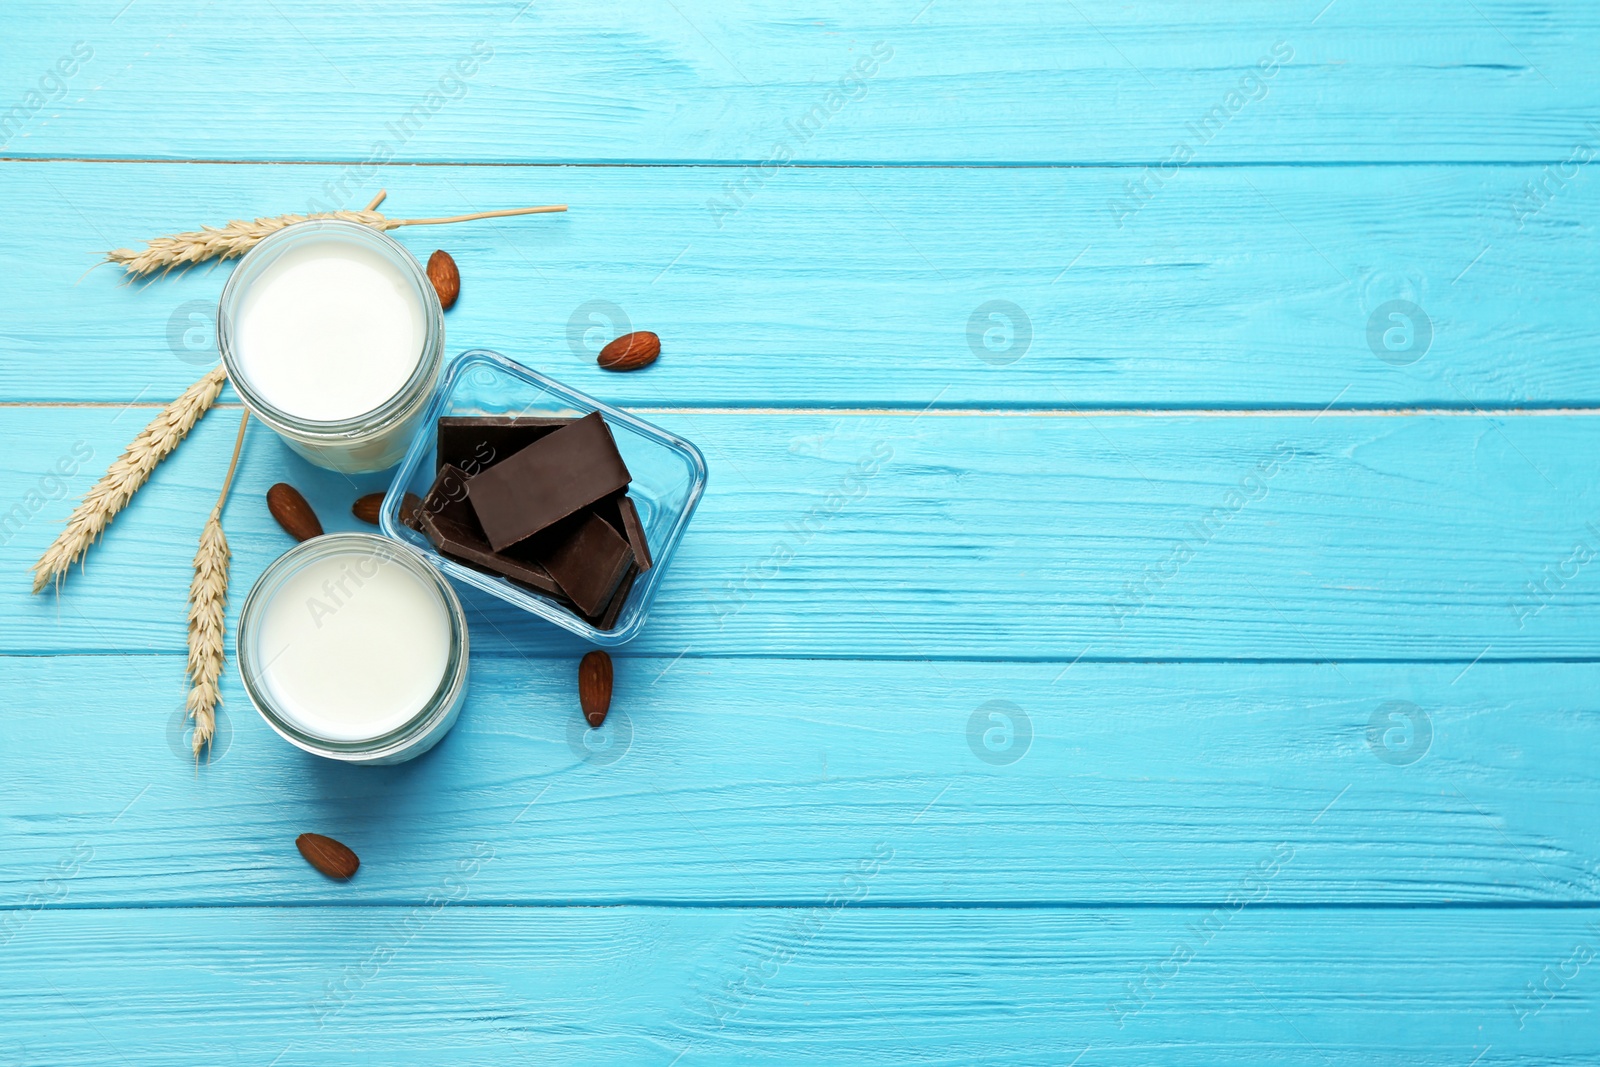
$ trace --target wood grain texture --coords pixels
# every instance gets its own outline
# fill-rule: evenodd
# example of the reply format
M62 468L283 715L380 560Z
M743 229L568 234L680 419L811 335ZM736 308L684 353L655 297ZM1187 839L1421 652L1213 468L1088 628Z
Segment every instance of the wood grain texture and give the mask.
M606 727L591 734L580 725L574 659L475 658L468 707L448 738L424 758L397 768L347 768L300 753L270 733L228 667L221 733L208 763L197 769L184 743L179 655L0 658L0 684L10 696L0 752L0 908L24 909L62 857L93 854L48 903L71 907L273 904L423 904L471 842L491 844L498 858L473 879L472 900L482 903L821 903L860 858L891 848L897 859L873 878L871 905L1212 905L1239 891L1263 857L1288 856L1270 882L1273 903L1600 902L1600 781L1592 757L1600 741L1600 667L1585 665L1382 666L950 663L616 658L616 693ZM362 867L350 884L328 882L303 862L292 843L304 831L328 834L357 851Z
M660 423L698 443L708 456L712 481L632 652L665 655L1029 659L1428 660L1595 659L1595 563L1600 524L1593 505L1600 417L1115 416L1109 417L662 412ZM214 412L120 517L61 596L30 596L23 581L0 589L0 644L14 652L181 650L191 549L225 467L238 411ZM0 551L0 567L19 575L48 542L76 496L132 435L141 418L110 408L0 408L1 465L24 523ZM259 424L252 427L225 522L234 555L230 625L249 583L290 544L262 503L268 484L284 479L303 487L329 529L355 526L348 504L382 482L313 471ZM492 655L572 655L578 643L498 600L473 594L474 649ZM48 472L76 446L95 455L64 488Z
M391 5L11 0L0 14L0 264L0 626L0 1063L28 1064L966 1064L1579 1065L1599 1056L1600 854L1595 560L1600 554L1595 290L1600 9L1582 0L1003 3L691 0L622 7L557 0L413 0ZM233 217L362 204L382 185L398 217L565 200L570 214L399 234L418 256L446 247L464 275L447 348L491 347L683 433L707 452L713 480L642 638L617 655L617 697L605 731L582 730L574 690L579 644L486 598L469 598L474 658L470 706L438 749L403 767L357 770L308 757L270 735L227 669L223 732L206 767L187 758L181 709L184 596L195 539L220 482L239 408L213 412L55 597L27 597L25 572L74 501L152 413L215 360L207 325L229 267L133 286L90 266L103 250ZM226 520L236 574L230 630L249 584L289 543L261 505L271 481L301 484L331 529L355 528L348 504L384 482L316 473L255 426ZM636 375L603 375L591 354L625 328L660 332L662 361ZM350 884L327 883L293 851L303 830L344 839L364 861ZM1392 300L1414 303L1425 344L1382 350Z
M640 405L1146 407L1563 406L1600 404L1594 264L1600 261L1600 185L1582 171L1535 213L1518 191L1539 173L1530 167L1236 168L1186 170L1125 215L1127 169L812 169L784 171L747 191L744 208L721 216L706 206L740 175L720 168L393 168L360 183L347 202L359 206L384 184L392 215L417 217L520 204L570 202L570 214L396 231L421 261L441 246L459 262L464 295L447 317L448 352L491 346L598 396ZM103 250L230 218L303 210L330 171L319 167L0 163L0 258L19 264L0 309L0 400L117 401L174 397L214 358L214 308L231 264L130 286L109 266L84 276ZM594 364L600 344L631 328L659 332L665 348L659 364L631 376L606 373ZM1409 350L1380 359L1368 333L1390 300L1409 300L1422 310Z
M606 1064L892 1063L925 1065L1142 1064L1256 1064L1315 1067L1402 1062L1435 1065L1587 1062L1596 1051L1594 961L1600 934L1595 911L1270 910L1036 911L895 910L511 909L449 906L474 892L466 871L429 909L302 908L38 913L0 957L0 1011L17 1023L0 1038L0 1048L34 1067L99 1062L143 1065L215 1064L223 1049L240 1063L497 1065L512 1061ZM466 862L487 871L498 858Z
M423 0L367 12L291 0L250 11L186 0L141 0L132 6L26 0L5 7L10 95L17 100L78 41L93 49L93 58L3 143L6 155L124 158L313 159L512 162L766 160L780 143L806 162L1163 162L1188 141L1202 162L1520 160L1565 158L1600 103L1589 62L1598 14L1585 1L1392 4L1362 0L1210 4L1029 1L977 6L909 0L873 6L823 0L799 15L778 0L700 0L617 8L564 0L528 7L523 0ZM840 84L875 47L888 56L868 78ZM1285 60L1270 79L1250 81L1275 52ZM462 61L478 67L462 80L446 80ZM1214 128L1204 140L1190 132L1210 115ZM816 133L796 135L809 114Z

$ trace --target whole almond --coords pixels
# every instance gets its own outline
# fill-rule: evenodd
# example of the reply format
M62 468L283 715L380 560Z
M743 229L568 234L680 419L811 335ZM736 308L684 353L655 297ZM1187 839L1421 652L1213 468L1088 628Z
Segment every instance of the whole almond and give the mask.
M346 880L355 874L359 866L359 859L353 851L343 844L331 838L319 834L303 833L296 838L296 847L308 863L324 875L337 880Z
M381 507L385 493L378 492L365 495L357 499L353 504L351 510L355 518L363 522L378 526Z
M352 513L358 520L374 525L379 525L381 508L385 494L381 492L364 495L352 504ZM399 518L404 525L414 526L416 510L422 506L422 499L408 490L403 495Z
M426 268L426 272L438 295L442 309L449 310L458 299L461 284L459 272L456 263L448 253L442 250L435 250L430 257Z
M597 362L601 368L614 371L630 371L652 364L660 355L661 347L659 335L649 331L638 331L618 337L604 347L599 354Z
M613 665L609 656L604 650L594 650L586 654L580 662L578 678L580 705L586 720L591 728L598 728L604 721L608 711L613 689Z
M270 487L266 495L269 511L281 527L298 541L304 541L322 535L323 528L311 506L299 491L286 483L277 483Z

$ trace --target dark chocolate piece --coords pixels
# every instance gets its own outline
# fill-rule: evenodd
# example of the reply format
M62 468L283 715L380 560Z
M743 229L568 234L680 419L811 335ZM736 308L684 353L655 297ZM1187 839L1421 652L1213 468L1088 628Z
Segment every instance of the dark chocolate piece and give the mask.
M535 558L582 614L589 616L602 614L629 568L634 565L634 557L627 541L604 520L590 511L535 539Z
M618 501L624 527L623 534L634 553L636 562L640 572L649 570L653 564L644 529L635 504L630 495L623 494Z
M653 564L643 526L635 505L629 494L619 493L596 503L592 509L603 518L620 534L626 539L634 553L635 560L641 572L649 570Z
M536 562L494 552L484 536L464 492L465 474L451 465L439 472L433 487L419 510L419 527L441 554L478 569L510 578L543 593L559 594L561 589L548 572Z
M630 567L601 617L586 617L586 621L602 630L612 630L640 573L638 566Z
M438 419L437 427L436 471L450 465L470 474L476 474L510 456L557 429L576 420L572 417L516 416L449 416Z
M542 531L607 496L624 489L632 479L599 412L590 414L554 431L506 459L467 479L468 498L489 542L497 552Z

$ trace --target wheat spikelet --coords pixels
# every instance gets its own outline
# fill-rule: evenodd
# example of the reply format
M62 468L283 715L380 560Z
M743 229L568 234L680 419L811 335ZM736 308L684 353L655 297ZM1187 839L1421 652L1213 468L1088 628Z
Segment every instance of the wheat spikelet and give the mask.
M226 370L219 365L165 407L135 438L99 481L91 488L69 518L65 528L34 565L33 592L37 593L53 581L58 583L73 563L78 562L115 516L146 481L156 466L171 453L218 397L226 380Z
M222 227L205 226L200 230L159 237L149 241L144 250L116 249L105 254L108 261L122 266L128 274L138 276L160 270L164 272L213 259L225 260L240 257L263 238L289 225L313 219L337 219L380 227L386 219L377 211L340 211L331 213L289 214L250 221L234 220Z
M139 276L158 271L165 272L214 259L222 260L240 257L264 238L290 225L311 220L334 219L362 224L385 231L404 226L442 224L486 218L566 211L566 204L479 212L458 216L418 219L390 219L373 209L305 214L288 214L249 221L235 220L222 227L204 227L200 230L151 239L143 250L117 249L106 253L106 260L122 266L128 275Z
M193 564L194 572L189 596L187 673L191 684L185 705L194 723L192 746L196 758L210 742L214 732L216 707L221 703L218 681L225 656L225 614L231 555L221 523L221 518L241 452L249 417L246 411L241 420L228 470L216 504L203 530Z
M187 709L194 722L192 745L196 757L210 741L214 730L214 710L221 701L218 684L224 657L224 617L229 576L230 551L221 524L220 509L213 511L203 529L194 562L194 573L189 596L187 673L191 683L186 702Z

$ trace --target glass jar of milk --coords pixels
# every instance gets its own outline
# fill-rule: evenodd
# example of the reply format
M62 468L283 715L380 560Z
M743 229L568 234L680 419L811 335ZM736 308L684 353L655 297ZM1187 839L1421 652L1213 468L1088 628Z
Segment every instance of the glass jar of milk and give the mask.
M437 294L416 260L391 237L366 225L336 220L312 220L288 226L263 240L242 258L223 290L218 313L217 341L230 379L251 413L275 430L296 452L318 465L346 473L374 472L396 465L417 432L439 374L444 343L443 317Z
M265 569L244 602L237 631L237 662L248 697L270 726L293 745L318 755L354 763L389 764L411 759L432 747L453 725L466 696L469 649L467 622L459 599L439 571L409 547L371 533L338 533L316 537L290 549Z

